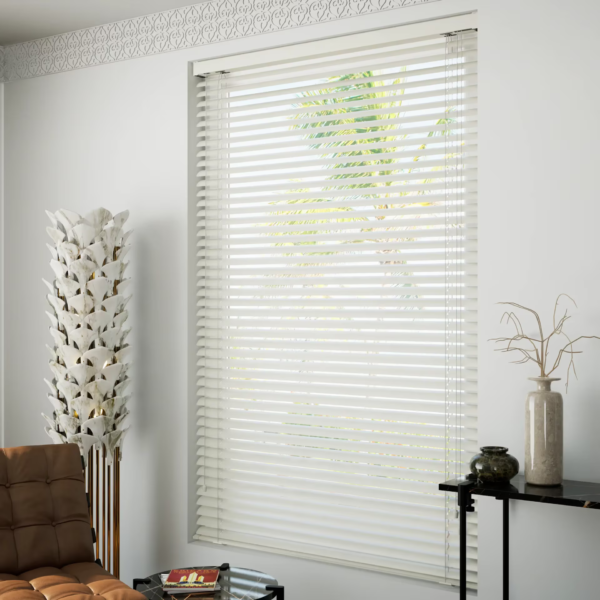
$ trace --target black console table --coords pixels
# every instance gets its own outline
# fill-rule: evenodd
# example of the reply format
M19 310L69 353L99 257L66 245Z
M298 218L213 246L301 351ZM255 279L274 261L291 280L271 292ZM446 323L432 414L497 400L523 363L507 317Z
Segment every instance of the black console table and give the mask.
M460 600L467 600L467 560L466 556L467 548L467 512L473 512L473 496L486 496L495 498L503 501L503 599L508 600L509 596L509 500L518 500L593 509L600 509L600 484L565 480L562 486L552 487L543 487L527 484L523 476L519 475L506 484L486 484L467 479L456 479L447 481L439 485L439 490L457 493L460 513L460 523L459 527L460 537Z

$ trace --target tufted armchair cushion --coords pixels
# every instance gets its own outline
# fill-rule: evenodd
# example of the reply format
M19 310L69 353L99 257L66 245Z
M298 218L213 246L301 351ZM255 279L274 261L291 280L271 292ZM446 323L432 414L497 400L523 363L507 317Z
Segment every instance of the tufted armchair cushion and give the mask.
M102 597L112 600L144 600L144 596L125 585L94 562L94 552L81 458L78 445L64 444L0 449L0 600L60 600L69 596L71 600L91 600L91 596Z
M12 448L0 450L0 572L16 574L42 567L59 567L73 563L94 561L93 545L82 465L78 446L71 444Z

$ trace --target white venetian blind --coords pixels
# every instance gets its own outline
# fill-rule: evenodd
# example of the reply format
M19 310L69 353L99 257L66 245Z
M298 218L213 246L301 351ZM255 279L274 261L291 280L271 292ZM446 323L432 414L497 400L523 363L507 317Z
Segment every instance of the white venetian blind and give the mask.
M443 36L441 32L318 55L243 67L197 78L197 190L197 533L195 539L262 549L449 582L456 581L458 571L458 525L454 501L438 491L438 483L463 472L468 457L476 451L477 209L477 34L473 29ZM469 522L469 580L476 582L476 522Z

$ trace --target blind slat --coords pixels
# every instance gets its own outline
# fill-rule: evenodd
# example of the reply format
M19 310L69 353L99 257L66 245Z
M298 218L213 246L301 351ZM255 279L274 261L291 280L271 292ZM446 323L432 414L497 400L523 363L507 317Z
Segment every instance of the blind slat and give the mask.
M232 165L259 162L263 164L269 162L277 167L279 161L297 158L308 160L315 155L324 159L331 154L344 158L362 156L371 152L384 150L401 151L397 149L413 147L413 157L420 157L422 151L429 149L442 150L445 155L448 149L461 148L461 153L477 148L477 137L475 132L465 132L461 130L460 133L444 132L444 138L425 135L387 141L381 138L370 138L357 140L361 143L355 145L327 148L311 148L310 144L302 144L298 142L292 146L288 143L274 144L276 152L271 153L265 152L266 148L262 145L260 153L253 152L251 148L243 149L229 150L229 155L228 163ZM211 149L207 149L199 143L197 151L197 158L201 158L201 166L205 165L207 169L213 165L219 155ZM310 146L300 150L295 150L298 146Z

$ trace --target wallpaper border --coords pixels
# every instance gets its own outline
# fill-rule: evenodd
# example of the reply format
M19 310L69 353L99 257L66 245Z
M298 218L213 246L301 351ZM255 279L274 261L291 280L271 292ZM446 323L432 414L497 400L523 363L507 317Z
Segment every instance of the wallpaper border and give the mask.
M438 1L441 0L208 0L202 3L108 24L0 48L0 81L14 81L137 58L298 27Z

